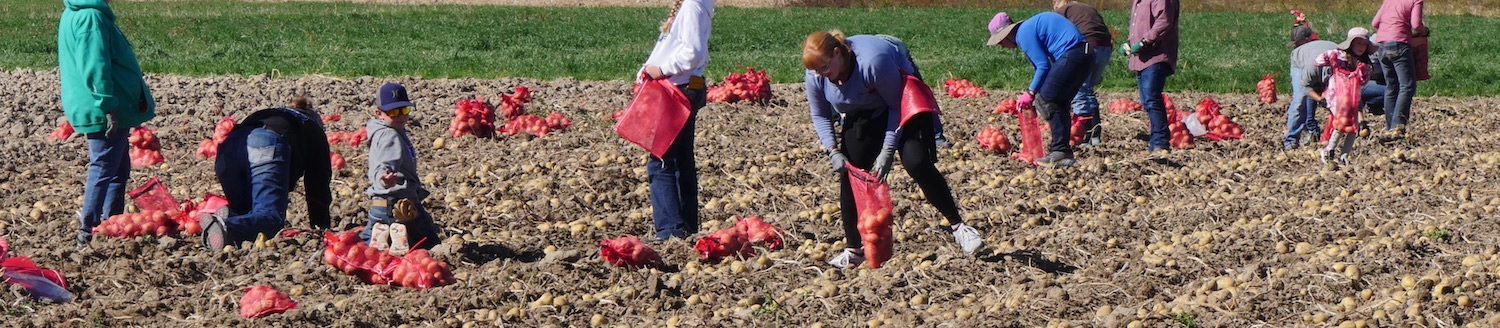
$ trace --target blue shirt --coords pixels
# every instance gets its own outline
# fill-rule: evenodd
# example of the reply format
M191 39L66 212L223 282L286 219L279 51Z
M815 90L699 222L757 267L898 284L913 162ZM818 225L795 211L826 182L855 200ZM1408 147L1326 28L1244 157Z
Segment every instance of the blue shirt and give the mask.
M916 70L904 45L898 38L881 35L854 35L846 38L854 57L854 64L847 80L840 85L833 82L811 70L806 71L804 85L813 126L824 149L836 149L833 125L839 114L878 110L887 111L887 125L883 144L886 149L894 149L900 116L901 98L906 74L915 74Z
M1085 42L1085 38L1077 29L1072 22L1060 15L1052 12L1042 12L1024 21L1017 28L1015 39L1017 46L1034 65L1034 75L1028 89L1034 91L1039 89L1043 79L1050 69L1051 62L1058 59L1069 50L1076 46Z

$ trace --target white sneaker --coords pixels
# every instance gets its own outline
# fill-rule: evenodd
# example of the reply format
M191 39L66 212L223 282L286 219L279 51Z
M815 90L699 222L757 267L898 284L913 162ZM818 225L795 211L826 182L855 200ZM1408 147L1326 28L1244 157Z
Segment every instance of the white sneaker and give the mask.
M827 262L828 264L841 269L853 267L862 264L865 260L862 249L846 248L837 256Z
M983 239L977 230L970 226L960 223L952 227L952 234L955 240L965 255L971 256L983 246Z
M384 251L390 246L390 224L376 223L372 226L372 230L370 233L370 239L368 242L369 246L378 250Z
M1319 152L1319 158L1321 163L1324 164L1328 164L1330 159L1330 152L1326 149L1320 149Z
M410 246L407 235L407 229L404 223L391 223L389 229L389 253L394 256L403 256L410 250Z

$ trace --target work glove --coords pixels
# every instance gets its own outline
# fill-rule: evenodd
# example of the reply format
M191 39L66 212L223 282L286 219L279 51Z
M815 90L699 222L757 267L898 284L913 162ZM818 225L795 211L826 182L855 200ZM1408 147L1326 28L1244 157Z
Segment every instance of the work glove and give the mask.
M885 179L892 169L894 158L894 149L883 149L877 157L871 172L883 183L887 180Z
M1033 94L1029 91L1027 91L1018 96L1016 105L1018 109L1032 108L1034 98Z
M1131 43L1126 43L1122 44L1121 49L1122 54L1127 57L1132 56L1139 53L1143 46L1143 42Z
M410 199L403 199L397 200L391 207L391 211L395 222L402 223L410 222L416 218L418 214L414 204Z
M845 173L847 158L841 153L837 151L829 151L828 154L829 160L832 168L832 172L839 173Z

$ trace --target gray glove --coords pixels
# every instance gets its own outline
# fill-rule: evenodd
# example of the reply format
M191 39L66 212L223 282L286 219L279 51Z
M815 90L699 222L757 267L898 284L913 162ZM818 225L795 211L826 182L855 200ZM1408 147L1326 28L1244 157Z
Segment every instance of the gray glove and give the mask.
M833 173L845 173L845 169L847 161L847 158L841 153L837 151L830 151L828 154Z
M120 122L117 120L115 115L110 113L106 113L106 125L105 134L106 138L117 135L121 133L128 135L129 133L129 128L122 126ZM120 131L122 129L125 131Z
M884 182L892 169L894 157L894 149L883 149L876 159L872 172L880 181Z

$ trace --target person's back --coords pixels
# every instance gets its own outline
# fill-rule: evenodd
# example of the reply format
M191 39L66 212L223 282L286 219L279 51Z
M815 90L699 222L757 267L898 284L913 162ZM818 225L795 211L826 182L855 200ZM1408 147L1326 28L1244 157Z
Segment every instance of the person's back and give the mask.
M1090 45L1097 47L1113 47L1113 40L1108 27L1098 10L1092 6L1078 2L1069 2L1056 9L1055 12L1063 16L1074 24Z
M1423 22L1423 0L1385 0L1372 20L1371 26L1376 28L1374 42L1394 42L1409 43L1415 31L1426 28Z
M1324 53L1337 48L1337 44L1330 41L1322 40L1316 40L1304 44L1296 48L1291 52L1290 59L1291 66L1299 71L1304 72L1317 69L1317 63L1316 59ZM1298 86L1307 86L1308 82L1304 75L1299 74L1293 77L1295 80L1291 82Z
M58 47L59 77L61 84L61 103L71 125L80 133L85 134L104 131L110 123L105 113L114 114L115 124L124 127L135 127L155 117L154 103L144 82L139 64L130 44L115 24L115 16L105 0L67 0L58 27Z
M229 205L224 211L199 218L204 230L203 240L206 247L212 250L254 239L259 235L270 237L287 225L286 213L290 202L289 195L299 179L303 181L305 200L310 223L313 227L326 229L332 226L329 208L332 198L329 186L332 176L332 171L326 134L319 115L290 108L271 108L254 112L235 126L218 149L215 164L215 172Z
M1074 46L1086 41L1084 37L1073 23L1057 13L1049 12L1042 12L1022 22L1016 33L1016 44L1034 62L1042 58L1056 60Z

